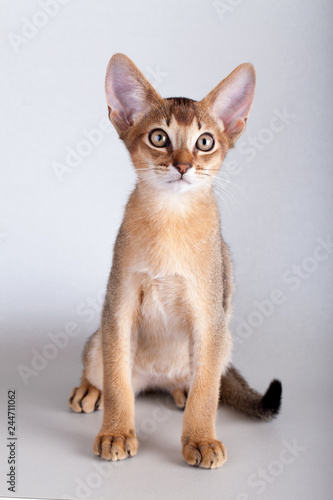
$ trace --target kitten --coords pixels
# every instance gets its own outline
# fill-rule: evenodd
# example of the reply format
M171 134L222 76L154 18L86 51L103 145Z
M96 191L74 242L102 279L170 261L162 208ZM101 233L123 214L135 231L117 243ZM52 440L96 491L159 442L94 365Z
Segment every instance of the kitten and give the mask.
M232 273L229 252L221 237L219 212L213 190L214 180L225 156L244 130L252 104L255 86L255 72L252 64L241 64L200 102L185 98L162 98L128 57L117 53L111 58L106 75L106 94L110 119L129 151L137 176L137 184L129 199L121 226L115 243L113 261L99 330L90 337L83 352L84 369L80 387L73 390L68 404L75 412L90 412L104 407L103 425L94 443L94 453L108 460L118 460L135 455L138 447L134 419L134 394L147 390L164 390L171 393L178 407L184 409L182 448L184 458L188 464L208 468L217 468L225 462L227 455L224 445L215 436L215 421L218 402L222 402L246 414L262 420L270 420L279 412L281 397L281 383L274 379L264 396L250 388L230 362L232 341L228 325L231 313Z

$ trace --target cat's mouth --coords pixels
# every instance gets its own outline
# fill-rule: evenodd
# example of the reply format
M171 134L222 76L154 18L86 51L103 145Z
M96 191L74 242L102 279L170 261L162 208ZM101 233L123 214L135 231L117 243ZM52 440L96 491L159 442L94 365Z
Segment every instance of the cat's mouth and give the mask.
M190 184L190 182L183 177L180 177L180 178L173 180L168 181L168 183L179 183L184 182L188 184Z

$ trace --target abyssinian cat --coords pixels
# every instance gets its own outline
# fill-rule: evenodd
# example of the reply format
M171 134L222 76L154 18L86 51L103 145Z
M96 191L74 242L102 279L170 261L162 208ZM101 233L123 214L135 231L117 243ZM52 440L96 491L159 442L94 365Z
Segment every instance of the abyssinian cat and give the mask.
M136 186L129 199L114 247L113 261L99 330L90 337L83 352L84 368L80 387L73 389L68 405L76 412L90 412L104 407L103 424L94 443L94 453L108 460L119 460L135 455L138 447L134 418L134 395L145 390L163 390L171 393L177 406L184 409L183 430L181 439L183 456L188 464L205 468L221 467L227 457L226 449L215 433L215 420L218 403L222 402L246 414L262 420L270 420L279 412L281 398L281 383L275 379L263 396L252 389L230 362L232 341L228 325L231 313L232 271L228 249L221 237L219 212L213 189L214 180L228 151L244 131L253 100L255 85L255 71L251 64L241 64L200 102L185 98L162 98L128 57L117 53L111 58L106 75L106 94L110 119L129 151L137 176Z

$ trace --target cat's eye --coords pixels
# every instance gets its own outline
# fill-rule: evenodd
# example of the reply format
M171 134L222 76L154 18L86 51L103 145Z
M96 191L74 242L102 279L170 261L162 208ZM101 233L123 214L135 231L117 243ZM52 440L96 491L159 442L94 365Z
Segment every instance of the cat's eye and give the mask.
M203 133L198 139L196 143L196 148L202 151L206 151L205 152L209 151L213 148L214 144L214 140L212 136L210 134L206 133Z
M161 129L154 129L149 135L149 139L152 145L156 147L167 147L170 143L170 141L168 135Z

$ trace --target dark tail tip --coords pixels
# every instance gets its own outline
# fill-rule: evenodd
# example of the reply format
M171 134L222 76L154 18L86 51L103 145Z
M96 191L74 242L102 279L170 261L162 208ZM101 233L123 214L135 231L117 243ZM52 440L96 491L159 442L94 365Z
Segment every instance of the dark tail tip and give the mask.
M271 383L264 396L262 400L262 408L265 414L270 418L277 416L279 412L281 407L282 393L282 383L278 380L274 379Z

